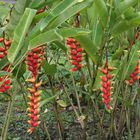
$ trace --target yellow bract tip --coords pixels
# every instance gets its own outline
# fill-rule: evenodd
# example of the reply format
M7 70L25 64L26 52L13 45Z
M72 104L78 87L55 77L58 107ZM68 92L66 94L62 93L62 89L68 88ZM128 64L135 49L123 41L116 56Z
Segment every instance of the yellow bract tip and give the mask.
M26 80L28 82L32 82L33 83L37 80L35 78L31 78Z

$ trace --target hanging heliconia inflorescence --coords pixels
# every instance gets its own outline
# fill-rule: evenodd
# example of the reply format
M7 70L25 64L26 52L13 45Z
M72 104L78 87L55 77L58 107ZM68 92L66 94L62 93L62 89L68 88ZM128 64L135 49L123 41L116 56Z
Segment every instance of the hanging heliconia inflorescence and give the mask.
M38 47L34 49L30 52L28 54L27 59L27 63L29 71L31 71L32 75L33 76L29 79L27 81L31 83L31 87L29 88L28 89L30 93L31 94L27 97L29 97L29 101L28 106L29 104L28 110L29 114L28 115L30 119L28 122L30 125L31 126L28 131L30 133L32 133L35 129L40 123L39 119L40 115L39 114L40 110L39 105L40 107L41 94L41 90L38 88L41 86L41 82L37 82L37 78L39 70L41 66L41 63L43 59L44 53L44 49L41 45L40 47Z
M139 60L138 60L137 64L134 70L130 75L130 80L128 80L129 85L131 86L135 85L133 84L139 80L139 76L140 66ZM135 41L130 41L130 40L129 38L130 48L135 44ZM136 33L135 35L135 39L136 41L139 37L139 33Z
M75 72L79 70L83 67L82 63L83 57L83 48L81 48L80 42L78 42L75 38L69 37L67 40L66 44L67 44L68 47L69 45L69 53L70 61L73 67L70 69L72 72ZM76 27L80 27L80 15L79 11L76 15L75 26Z
M0 43L4 44L1 46L0 47L0 60L4 59L7 55L7 52L11 45L12 41L10 40L6 40L5 38L1 37L0 39ZM1 77L0 78L0 92L3 93L8 91L11 87L11 78L10 80L9 76L3 76ZM3 71L10 72L11 70L10 65L9 64L5 66L2 70Z
M108 64L108 50L106 50L106 62L103 68L100 69L100 71L104 74L102 75L105 75L100 77L102 82L101 83L102 87L101 90L103 94L102 93L103 101L104 103L107 109L107 110L111 110L112 109L111 104L112 97L111 99L112 91L112 81L113 77L114 77L112 73L111 73L114 69L113 67L109 67Z
M75 67L71 68L72 73L73 72L75 72L82 68L83 65L81 63L83 59L83 52L82 54L83 50L80 46L80 43L73 38L68 38L67 41L67 45L68 45L70 49L69 48L70 52L69 50L70 60L71 64Z
M112 81L113 75L109 73L114 70L112 69L114 68L110 67L106 66L108 67L103 68L100 70L104 75L105 76L101 76L101 82L102 80L101 84L102 86L101 91L103 92L102 97L103 97L103 101L108 110L111 110L112 108L110 104L111 102L111 97L112 91L111 93L112 85Z

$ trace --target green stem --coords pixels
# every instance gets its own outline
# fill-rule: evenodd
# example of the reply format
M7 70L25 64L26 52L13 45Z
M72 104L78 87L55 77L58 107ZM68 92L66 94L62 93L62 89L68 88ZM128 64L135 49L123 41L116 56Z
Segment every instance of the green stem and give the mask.
M21 92L23 96L23 98L25 102L26 108L28 105L25 94L24 94L23 90L24 88L21 82L19 82L19 87L20 85Z
M132 140L132 138L130 126L130 111L128 109L126 112L126 121L128 132L128 140Z
M55 108L55 115L57 120L58 128L60 139L61 140L65 139L64 138L64 128L62 118L60 114L59 110L57 106L57 104L56 102L54 106Z
M64 136L64 127L63 122L59 109L55 100L54 99L54 103L55 115L57 120L58 128L59 132L60 140L63 140ZM53 95L56 95L55 91L53 87L53 83L51 77L48 77L50 82L51 88Z
M69 95L65 87L66 86L63 86L64 92L66 95L73 109L77 119L78 121L80 117L80 116L77 111L70 97L69 96ZM82 119L80 122L79 120L79 125L80 124L82 129L84 129L84 123ZM58 81L61 86L60 80L58 80ZM68 85L67 81L64 82Z
M48 140L51 140L51 136L50 136L47 126L46 128L46 123L45 122L43 123L45 130Z
M97 106L92 98L91 99L91 100L93 104L93 106L95 110L96 115L99 120L99 126L98 124L99 128L100 136L101 138L104 134L103 125L103 118L101 118L98 106Z
M14 95L11 100L12 101L9 101L7 110L5 119L3 129L2 128L1 140L6 140L7 138L8 128L10 123L10 119L13 107L14 101Z
M78 93L76 87L76 85L73 74L71 73L72 80L74 88L77 101L78 107L80 114L82 114L82 112L80 102Z

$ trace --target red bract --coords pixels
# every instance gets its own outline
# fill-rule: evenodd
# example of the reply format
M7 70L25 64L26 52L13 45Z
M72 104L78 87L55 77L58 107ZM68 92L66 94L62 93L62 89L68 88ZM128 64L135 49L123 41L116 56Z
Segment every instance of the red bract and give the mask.
M42 9L36 12L38 13L35 14L39 14L44 12L46 10Z
M4 43L5 47L9 47L11 45L12 41L13 40L4 40Z
M101 76L101 80L102 80L101 84L102 86L101 90L103 93L102 98L103 96L103 101L108 110L111 110L112 108L110 104L111 100L111 87L112 89L111 85L111 81L113 77L113 75L108 73L114 69L111 67L107 67L99 70L105 75L103 76Z
M67 40L67 44L70 48L70 53L69 51L71 62L71 64L75 67L71 68L72 73L73 72L75 72L82 68L82 64L81 63L83 59L83 53L82 55L83 50L84 49L80 48L80 43L73 38L68 38Z
M44 8L37 11L36 15L40 14L44 12L46 12L44 11L48 8L46 7L44 7Z
M3 42L4 40L4 38L0 37L0 42Z
M4 47L0 47L0 52L5 52L6 50Z
M29 105L28 111L29 113L28 115L30 119L28 122L30 125L31 126L28 131L29 133L33 133L33 132L38 125L40 124L39 117L40 116L39 113L40 110L39 107L41 96L41 90L39 90L40 85L41 87L41 82L37 83L37 78L39 70L41 65L41 61L43 60L44 48L42 47L38 47L32 50L32 51L28 53L27 59L27 63L29 71L31 71L32 75L32 78L28 79L27 81L31 83L33 87L29 88L28 89L30 93L29 100L28 106Z

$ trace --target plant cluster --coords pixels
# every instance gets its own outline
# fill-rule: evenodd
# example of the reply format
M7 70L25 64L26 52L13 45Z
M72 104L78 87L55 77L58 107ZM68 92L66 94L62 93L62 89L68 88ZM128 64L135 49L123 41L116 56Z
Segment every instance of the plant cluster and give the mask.
M50 132L50 124L56 124L55 130L60 140L66 139L69 135L67 130L73 125L77 124L81 132L79 137L72 137L72 139L93 139L118 140L127 137L127 139L140 139L140 78L140 39L139 35L140 17L140 5L138 0L85 0L44 0L40 1L24 0L17 0L14 4L5 2L0 3L0 81L0 100L4 105L8 106L6 116L3 125L0 139L7 140L8 130L11 116L17 97L20 97L23 101L21 104L27 108L27 112L29 129L27 134L35 139L39 139L43 134L49 139L55 139ZM96 138L88 131L93 129L96 129ZM48 119L50 114L54 116L54 121ZM90 128L90 124L95 124L95 128ZM72 122L68 119L68 117L72 117ZM68 127L65 127L67 123Z

